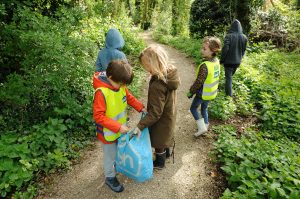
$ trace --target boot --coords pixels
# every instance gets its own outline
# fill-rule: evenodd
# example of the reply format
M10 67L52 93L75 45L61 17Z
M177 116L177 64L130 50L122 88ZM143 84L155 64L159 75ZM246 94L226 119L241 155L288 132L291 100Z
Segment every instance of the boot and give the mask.
M153 163L153 167L156 169L163 169L165 166L166 155L166 151L162 152L164 153L156 153L156 159Z
M167 148L165 149L166 153L166 158L169 158L171 156L170 149L171 148Z
M207 130L208 132L209 127L209 123L207 123L206 125L205 123Z
M207 132L207 128L204 122L204 119L202 118L198 119L200 120L196 120L196 121L198 127L198 131L193 135L196 137L197 137Z

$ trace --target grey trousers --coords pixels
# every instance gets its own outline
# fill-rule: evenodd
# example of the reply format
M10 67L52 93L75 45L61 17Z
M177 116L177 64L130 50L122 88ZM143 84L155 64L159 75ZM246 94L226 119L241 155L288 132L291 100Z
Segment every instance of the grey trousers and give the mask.
M232 77L236 71L239 65L239 64L237 65L224 65L225 71L225 91L226 95L231 96L232 96Z
M105 177L114 177L116 176L115 163L116 156L117 150L117 143L114 143L110 144L102 144L103 148L103 159L104 173Z

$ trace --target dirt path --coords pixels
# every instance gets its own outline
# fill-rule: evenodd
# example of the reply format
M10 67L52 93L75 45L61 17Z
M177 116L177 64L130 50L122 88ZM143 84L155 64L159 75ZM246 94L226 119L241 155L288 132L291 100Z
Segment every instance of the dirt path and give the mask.
M124 184L125 190L121 193L113 193L104 183L104 179L102 163L102 149L101 145L98 141L94 149L84 154L82 163L76 165L67 173L61 176L55 177L51 186L47 188L47 192L37 198L58 199L90 199L133 198L131 199L142 198L148 199L189 198L214 199L219 197L222 192L222 183L218 176L211 175L210 171L215 171L215 167L210 162L208 154L212 147L213 137L211 132L202 137L196 139L192 136L196 130L196 125L189 111L189 107L192 101L186 97L186 93L194 78L195 70L193 66L193 62L184 55L173 48L159 44L166 50L171 61L178 69L182 83L178 91L178 106L177 125L175 135L176 144L175 153L175 164L172 163L171 159L167 159L166 168L160 171L154 171L154 178L150 181L143 183L137 183L122 175L118 175L120 182ZM130 121L131 125L136 125L139 118L138 113L130 113ZM152 40L149 33L144 33L143 36L147 44L157 43ZM146 104L147 81L143 89L143 96L141 100Z

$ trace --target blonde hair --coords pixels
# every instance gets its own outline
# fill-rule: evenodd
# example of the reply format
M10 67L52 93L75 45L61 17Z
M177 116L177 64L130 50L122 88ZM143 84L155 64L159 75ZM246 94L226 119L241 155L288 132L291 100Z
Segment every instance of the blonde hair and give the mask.
M174 66L169 64L169 62L168 57L166 53L160 46L156 45L150 45L150 46L144 49L141 53L139 57L140 63L142 58L147 62L151 68L152 75L157 75L160 80L166 81L167 71L174 68Z
M203 43L208 43L210 49L213 53L213 56L217 56L215 55L221 51L221 42L219 38L210 36L211 37L206 37L203 39Z

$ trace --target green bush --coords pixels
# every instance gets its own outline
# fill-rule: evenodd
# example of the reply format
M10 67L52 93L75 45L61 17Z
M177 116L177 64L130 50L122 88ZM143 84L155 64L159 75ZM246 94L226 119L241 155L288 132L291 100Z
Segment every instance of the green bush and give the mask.
M1 148L0 161L0 192L2 197L4 197L13 190L19 191L35 177L37 171L42 171L46 173L53 171L58 168L66 168L69 164L66 151L67 147L65 140L66 136L64 132L68 129L63 123L63 120L49 119L47 123L33 126L30 132L24 132L22 137L19 137L16 132L12 132L1 135L0 150Z
M237 139L236 130L230 126L219 126L212 129L219 134L218 140L215 144L215 149L214 154L219 163L223 163L222 170L226 173L229 187L223 194L222 199L237 198L293 198L295 199L300 197L300 180L299 171L300 160L298 156L299 152L299 144L286 139L276 140L276 141L263 138L261 134L257 134L249 130L243 134L240 139Z
M236 108L237 108L232 98L228 96L225 96L225 94L221 92L219 92L216 98L209 104L209 108L208 110L211 116L214 118L220 119L225 121L235 116Z
M227 17L231 15L229 14L229 10L222 6L224 2L218 2L214 0L194 0L191 6L190 15L190 21L189 26L190 32L192 36L201 37L209 35L222 35L224 31L224 27L228 24L229 24L230 19Z
M142 40L137 37L138 32L132 28L132 22L126 19L116 20L109 17L105 19L100 17L94 13L87 13L84 7L75 5L68 8L62 7L57 8L55 13L48 17L24 7L17 7L12 22L0 23L0 39L1 43L0 56L1 73L0 78L0 126L1 130L0 149L0 191L1 197L27 198L33 198L37 193L38 188L35 180L42 174L49 174L59 168L68 168L71 159L79 156L79 150L90 143L95 136L95 128L92 116L92 103L93 95L92 78L95 68L95 62L99 48L103 48L105 37L105 32L112 27L118 28L124 37L126 42L124 50L129 60L136 60L139 53L144 47ZM139 87L142 81L143 75L137 75L131 88L134 94L138 94ZM140 68L134 67L135 73L142 74ZM0 3L0 16L5 14ZM133 67L138 63L131 61Z

